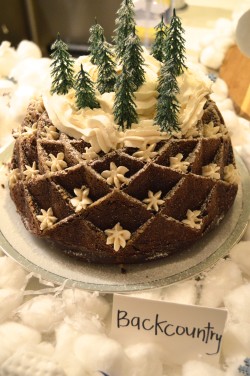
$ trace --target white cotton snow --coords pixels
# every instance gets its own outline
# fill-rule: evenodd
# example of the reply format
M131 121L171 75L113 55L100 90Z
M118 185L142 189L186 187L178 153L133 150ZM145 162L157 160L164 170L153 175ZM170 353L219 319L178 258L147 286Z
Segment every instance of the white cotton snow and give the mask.
M223 371L216 367L211 365L204 362L194 360L190 360L183 365L182 374L182 376L223 376Z
M2 256L4 257L0 257L0 288L8 288L19 289L24 288L26 284L27 278L26 278L28 273L16 262L14 261L10 258L6 256Z
M64 305L61 299L50 295L41 295L33 298L21 305L17 312L20 319L23 323L41 332L49 332L53 330L57 324L61 322L65 315Z
M210 271L205 274L206 278L200 282L201 290L201 294L199 304L203 306L214 307L214 308L222 306L224 296L236 287L242 285L242 277L240 269L235 263L230 260L221 259Z
M15 311L20 305L22 303L23 297L23 291L7 288L4 289L0 289L0 323L4 322L6 320L11 318Z
M103 335L95 335L87 334L81 336L75 340L74 346L72 350L77 358L86 368L89 372L93 371L100 370L112 376L118 375L121 376L126 376L131 374L130 369L130 363L121 345L116 341Z
M9 357L16 351L26 345L35 345L41 342L41 334L37 331L33 329L18 323L8 321L0 325L0 336L1 342L0 361L0 365Z
M231 321L236 322L245 322L250 324L250 283L247 283L247 284L239 286L231 291L226 295L225 294L224 302L225 306L228 310ZM250 337L250 333L249 331L249 335Z
M222 347L222 352L223 356L227 362L231 360L229 359L241 355L239 356L245 357L249 356L250 342L250 323L237 323L228 325L225 331L223 336Z
M43 56L42 55L40 48L34 42L26 40L22 40L19 44L16 51L19 60L23 60L27 58L34 58L39 59Z
M233 261L237 264L243 273L249 277L250 277L250 240L246 241L242 241L234 246L230 253L230 256ZM248 226L248 229L250 230L250 226ZM250 235L250 231L249 231L249 235Z
M102 321L106 318L110 310L110 306L106 299L97 292L93 293L78 289L67 289L63 291L62 296L65 305L65 309L66 313L70 316L74 314L79 311L86 314L90 314L97 315Z
M163 371L163 367L162 362L160 355L161 353L158 347L152 343L140 343L128 346L125 351L133 366L133 370L130 376L161 376Z
M162 288L162 300L171 302L175 303L188 304L195 304L196 302L197 296L196 281L194 280L189 280L187 281L181 282L177 284L174 284L164 288Z

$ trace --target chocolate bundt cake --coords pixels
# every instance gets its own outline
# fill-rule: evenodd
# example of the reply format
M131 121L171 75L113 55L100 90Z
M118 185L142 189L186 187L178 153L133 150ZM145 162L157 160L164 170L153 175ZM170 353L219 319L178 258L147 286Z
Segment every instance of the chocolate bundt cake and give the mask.
M69 117L64 123L59 115L67 112L67 107L64 102L57 113L53 104L56 97L58 101L71 100L73 95L71 91L67 96L46 96L42 99L33 100L29 106L26 116L16 136L9 180L10 192L12 198L27 230L39 237L50 240L61 248L66 254L94 263L129 263L142 262L162 258L189 247L219 223L233 203L237 192L237 175L231 141L219 110L206 92L199 100L199 115L189 128L182 126L181 131L171 136L159 130L153 123L151 114L147 114L141 121L125 131L119 131L117 126L108 127L107 123L112 117L101 101L107 94L100 96L101 109L72 113L84 118L84 126L77 138L77 126L66 127ZM195 96L189 86L189 101ZM185 111L191 111L186 104L181 111L185 116ZM106 133L97 133L102 125ZM180 89L180 95L186 94L187 89Z

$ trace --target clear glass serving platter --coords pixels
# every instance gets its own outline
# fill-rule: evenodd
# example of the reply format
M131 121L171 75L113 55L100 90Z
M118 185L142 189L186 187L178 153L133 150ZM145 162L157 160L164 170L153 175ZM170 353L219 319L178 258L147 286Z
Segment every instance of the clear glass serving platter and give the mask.
M248 171L239 156L236 156L237 166L241 176L241 182L235 202L219 226L205 236L193 246L179 253L175 253L164 259L143 264L131 264L123 266L94 265L70 258L48 243L33 236L26 230L9 195L7 172L6 164L10 159L12 147L10 146L0 154L0 246L4 253L14 259L26 269L33 272L44 280L58 284L64 284L69 287L73 286L87 290L106 292L129 292L150 289L165 286L192 277L209 268L221 258L227 255L232 247L240 240L246 228L250 211L250 180Z

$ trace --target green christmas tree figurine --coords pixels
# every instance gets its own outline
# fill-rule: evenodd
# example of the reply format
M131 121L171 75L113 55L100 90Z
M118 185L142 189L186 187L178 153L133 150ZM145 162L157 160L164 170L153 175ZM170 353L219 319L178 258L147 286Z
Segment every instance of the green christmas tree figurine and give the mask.
M186 68L185 63L185 40L182 35L184 34L184 30L182 27L180 19L176 14L174 8L169 28L167 32L166 45L166 57L165 55L166 60L174 60L174 74L177 76L183 73L184 69Z
M134 11L134 5L132 0L122 0L121 6L118 11L117 14L118 16L115 22L116 25L114 41L115 43L115 51L118 59L122 60L123 57L125 52L125 43L126 39L133 31L135 26Z
M59 94L64 95L68 93L69 89L73 87L74 83L74 73L73 66L74 62L72 57L68 51L68 46L61 40L59 32L56 41L52 44L51 48L53 52L52 52L51 56L52 60L51 67L52 69L51 74L53 79L51 89L51 94Z
M103 34L101 38L102 41L99 46L98 59L98 72L97 87L100 93L102 94L106 92L110 92L114 91L114 87L116 82L116 71L115 69L116 65L114 61L114 55L111 50L108 43L105 40Z
M178 85L174 70L175 63L171 60L172 61L166 61L163 66L161 72L158 89L159 94L156 112L155 123L160 126L161 131L165 131L172 134L172 131L179 131L178 117L178 113L180 107L176 97L179 91Z
M140 43L140 40L136 34L135 30L135 26L133 30L133 31L127 38L125 44L124 63L126 67L126 68L130 74L132 81L134 85L134 91L135 91L142 85L145 80L145 72L143 68L144 63L144 59L142 55L143 50Z
M76 100L76 105L78 109L88 107L92 109L95 108L99 108L100 106L98 102L95 97L94 86L92 82L88 73L83 70L83 67L81 63L81 67L79 72L76 76L75 81L75 86L76 94L75 92Z
M104 31L101 25L97 23L96 17L95 19L95 23L90 29L90 36L88 41L90 46L89 45L89 50L91 55L91 59L90 60L92 64L97 64L98 62L98 57L101 40L102 34L103 36Z
M163 62L165 58L165 49L166 39L167 27L164 22L163 17L163 15L162 14L161 22L155 26L156 34L155 39L152 45L151 53L154 57L156 59L161 62Z
M127 128L131 128L131 123L138 123L138 116L136 112L136 105L133 99L134 98L133 89L134 91L134 86L128 71L124 65L122 71L118 78L115 87L115 96L114 107L113 111L116 123L120 126L122 130Z

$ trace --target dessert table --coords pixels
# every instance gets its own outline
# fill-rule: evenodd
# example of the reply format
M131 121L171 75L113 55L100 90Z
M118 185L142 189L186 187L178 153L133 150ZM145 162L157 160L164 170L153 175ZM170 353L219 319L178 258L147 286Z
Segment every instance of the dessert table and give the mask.
M67 282L67 278L59 283L40 272L39 268L23 268L22 263L15 255L7 256L3 237L0 246L0 337L1 341L0 362L0 375L92 376L192 376L196 375L209 376L240 376L239 367L244 365L250 369L244 361L250 356L250 225L246 222L249 205L245 206L244 221L237 236L224 253L210 264L190 276L186 273L182 278L170 280L160 286L147 284L134 289L115 288L108 291L81 286ZM138 341L135 337L131 344L125 345L112 337L111 330L111 320L113 297L113 292L122 292L133 297L205 307L226 309L228 314L223 337L219 364L210 364L201 359L190 359L182 364L178 364L165 357L158 345L150 341ZM220 67L229 48L235 45L235 26L239 17L250 5L250 1L221 1L219 5L214 1L189 0L186 7L178 11L186 31L188 57L214 79L212 99L214 99L224 118L232 138L232 142L243 169L241 172L245 182L244 202L249 200L250 142L250 123L248 119L237 115L230 93L229 86L220 76ZM31 42L23 41L17 49L7 50L10 46L3 43L0 47L0 156L6 155L12 141L11 128L22 120L27 105L32 95L37 94L46 83L46 76L41 73L37 76L36 71L48 71L50 61L46 58L42 58L38 47ZM2 71L4 49L9 51L9 61L16 80L6 80ZM6 171L6 165L0 164L0 189L2 197L8 188L2 180ZM0 218L4 222L3 213Z

